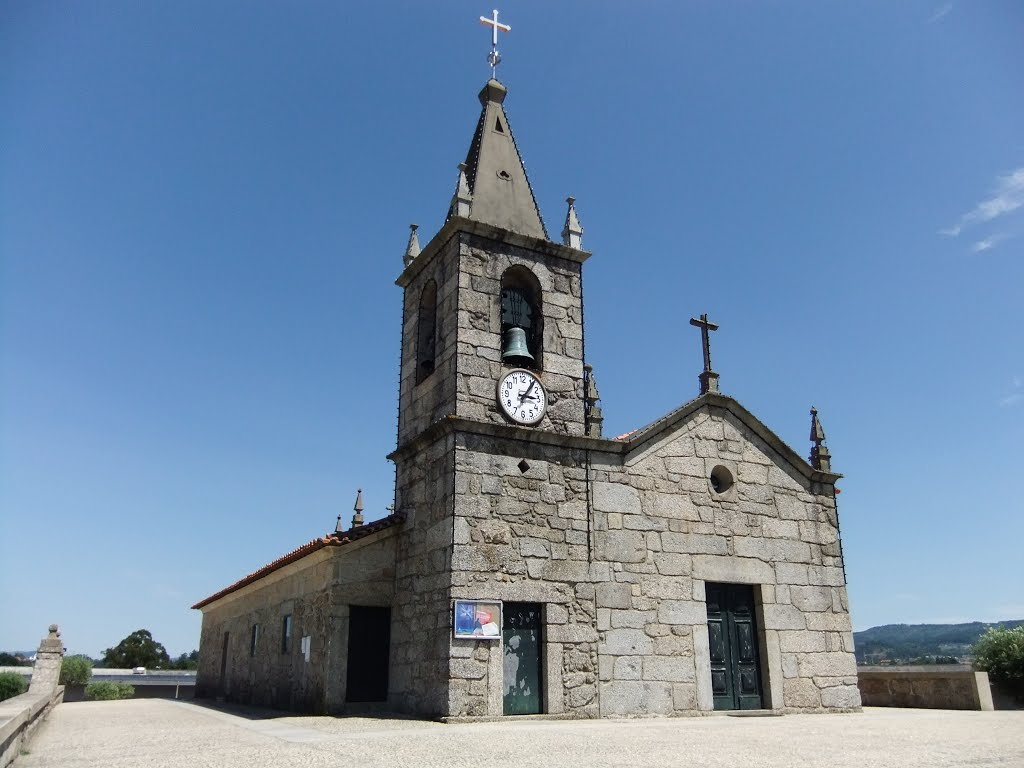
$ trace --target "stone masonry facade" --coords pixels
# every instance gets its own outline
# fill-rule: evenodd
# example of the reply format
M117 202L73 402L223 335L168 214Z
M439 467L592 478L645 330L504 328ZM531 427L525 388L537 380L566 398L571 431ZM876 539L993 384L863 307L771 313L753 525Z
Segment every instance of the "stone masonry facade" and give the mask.
M476 435L463 435L457 449L455 540L452 561L454 597L483 596L545 604L548 711L584 717L652 714L673 715L711 710L705 582L752 584L756 593L766 708L785 711L852 710L860 706L834 499L783 460L727 408L709 405L698 408L665 434L625 452L589 452ZM480 644L453 669L452 715L498 714L490 674L500 675L499 648ZM711 470L723 464L737 481L722 494L713 491L708 480ZM453 640L453 658L469 651ZM524 473L517 466L524 457L530 468Z
M345 712L345 703L349 605L389 605L393 598L395 551L395 529L377 533L372 540L356 542L343 548L323 547L209 604L204 610L196 686L196 698L219 697L232 702L312 713ZM286 651L282 644L283 617L291 616L291 639ZM309 660L301 651L301 639L309 636ZM252 639L254 625L257 635L254 645Z

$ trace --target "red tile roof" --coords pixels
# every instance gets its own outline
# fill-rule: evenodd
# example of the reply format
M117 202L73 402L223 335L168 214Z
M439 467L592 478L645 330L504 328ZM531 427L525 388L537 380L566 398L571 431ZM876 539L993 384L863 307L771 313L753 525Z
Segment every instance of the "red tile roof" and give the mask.
M255 582L273 572L310 554L326 547L343 546L400 523L404 518L402 514L396 513L386 517L349 530L342 533L334 533L308 542L248 575L229 586L198 602L191 608L199 609L247 585Z

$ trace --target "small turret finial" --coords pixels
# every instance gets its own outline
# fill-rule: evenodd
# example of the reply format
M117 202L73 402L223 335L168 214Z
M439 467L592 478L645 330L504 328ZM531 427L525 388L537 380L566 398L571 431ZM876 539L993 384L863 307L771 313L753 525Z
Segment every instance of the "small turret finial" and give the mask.
M410 224L410 234L406 250L404 256L404 263L406 267L420 254L421 250L417 234L418 224Z
M566 200L568 207L565 223L562 232L562 238L563 244L577 250L582 250L582 239L583 229L579 222L577 214L574 206L575 198L570 196Z
M593 373L593 366L589 364L584 364L584 407L585 435L592 437L602 437L603 417L602 410L596 403L601 399Z
M816 408L812 406L810 411L811 417L811 423L810 438L812 445L809 461L812 466L816 469L827 472L831 472L830 453L827 447L824 443L826 439L825 433Z
M458 164L459 174L457 188L450 207L450 215L456 215L462 217L469 217L473 198L466 173L468 166L464 162Z
M353 515L352 522L352 529L364 524L364 518L362 513L364 508L362 497L362 491L361 488L357 490L357 495L354 507L355 514Z
M337 520L335 530L335 534L339 534L343 533L344 529L341 521L341 517L340 513L337 517Z

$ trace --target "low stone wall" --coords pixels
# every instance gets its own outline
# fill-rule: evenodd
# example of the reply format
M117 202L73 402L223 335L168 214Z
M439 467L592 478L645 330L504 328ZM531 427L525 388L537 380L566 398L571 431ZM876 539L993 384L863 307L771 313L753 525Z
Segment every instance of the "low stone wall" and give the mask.
M19 755L25 743L43 721L53 707L63 701L64 687L59 685L55 690L41 693L25 693L0 703L0 768L7 768Z
M872 667L858 667L858 682L863 706L976 710L993 711L993 702L987 672L977 672L965 665L935 665L930 666Z

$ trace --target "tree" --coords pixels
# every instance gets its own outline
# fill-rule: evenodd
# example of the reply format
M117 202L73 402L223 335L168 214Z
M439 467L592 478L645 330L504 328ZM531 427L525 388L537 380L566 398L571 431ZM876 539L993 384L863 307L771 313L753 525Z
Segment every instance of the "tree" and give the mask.
M125 638L115 647L106 649L103 654L103 665L108 668L132 668L136 667L159 668L168 668L170 664L170 659L163 645L155 641L148 630L141 629L134 632Z
M1012 629L1002 628L991 628L977 640L973 648L974 666L978 669L988 672L992 680L1006 685L1012 691L1024 694L1024 625Z
M117 700L133 697L135 691L133 686L127 683L113 682L96 682L86 686L84 692L86 697L97 700Z
M92 673L92 662L88 657L80 655L66 656L62 661L59 682L62 685L85 685L91 677Z
M0 701L17 696L25 692L28 688L28 681L23 675L13 672L2 672L0 675Z
M172 661L171 668L178 670L198 670L199 653L197 649L189 653L183 653Z
M7 652L0 652L0 666L27 666L31 663L19 657Z

